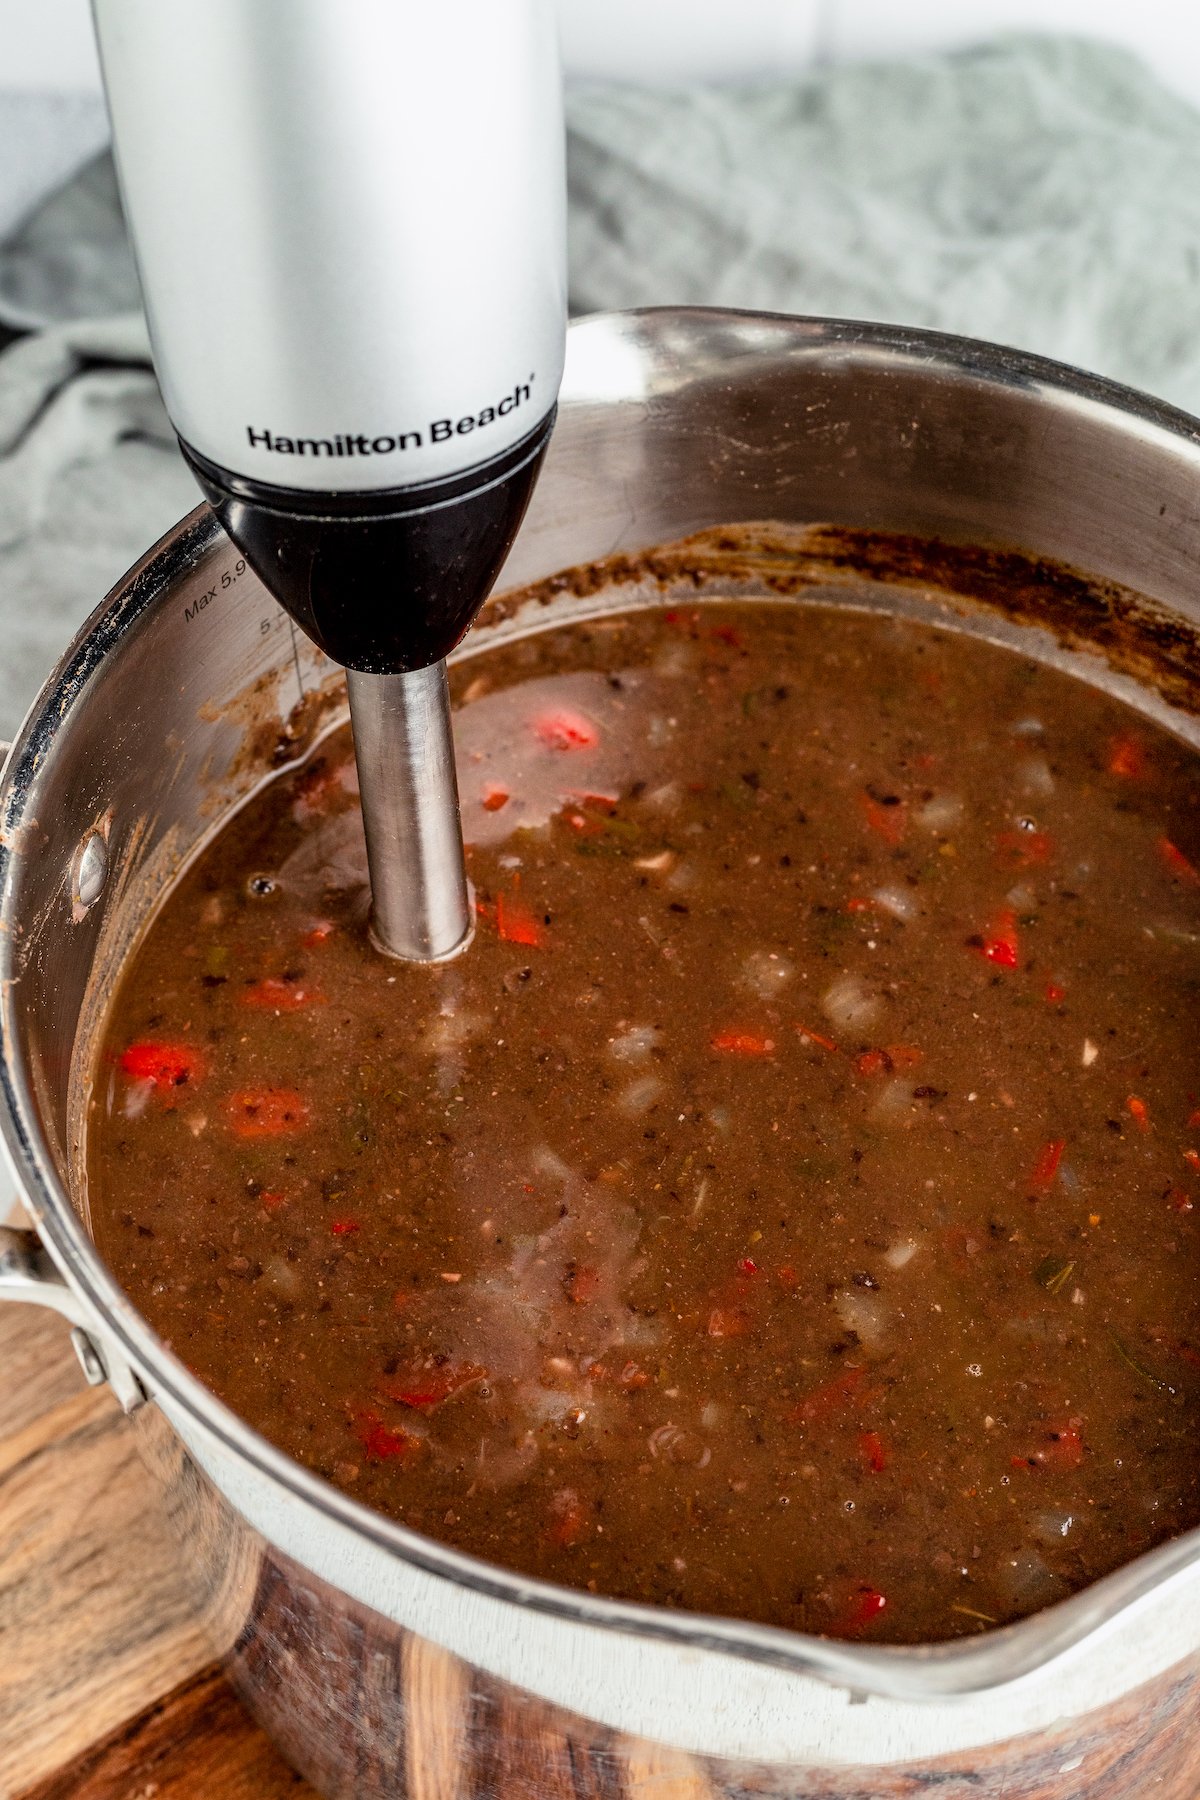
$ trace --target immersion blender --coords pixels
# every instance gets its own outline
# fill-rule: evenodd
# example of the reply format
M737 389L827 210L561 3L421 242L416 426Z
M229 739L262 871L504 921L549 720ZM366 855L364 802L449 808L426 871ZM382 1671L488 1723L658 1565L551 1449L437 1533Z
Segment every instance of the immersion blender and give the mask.
M470 924L444 660L485 600L521 522L552 427L565 345L565 186L561 88L553 0L93 0L119 183L138 267L157 373L183 452L225 529L280 604L328 655L346 667L372 887L374 938L387 952L419 961L445 957L467 940Z

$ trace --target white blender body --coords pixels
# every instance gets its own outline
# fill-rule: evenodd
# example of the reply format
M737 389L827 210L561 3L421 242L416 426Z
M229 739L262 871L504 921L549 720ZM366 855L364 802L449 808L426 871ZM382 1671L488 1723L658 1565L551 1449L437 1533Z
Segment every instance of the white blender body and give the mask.
M376 942L391 953L426 960L454 953L471 934L443 660L482 605L520 524L552 426L566 343L565 161L555 0L93 0L118 176L137 261L160 384L183 450L228 533L300 626L347 670L372 882Z
M186 444L212 464L271 485L344 492L399 488L462 472L511 448L554 409L562 368L566 313L561 86L553 0L94 0L123 203L129 220L160 380L171 421Z

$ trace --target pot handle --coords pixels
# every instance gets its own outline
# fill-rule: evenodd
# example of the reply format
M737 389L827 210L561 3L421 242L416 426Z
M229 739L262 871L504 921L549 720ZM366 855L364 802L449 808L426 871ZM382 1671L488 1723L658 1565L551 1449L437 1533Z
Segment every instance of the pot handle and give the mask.
M12 1301L44 1306L57 1311L72 1323L71 1342L89 1386L107 1381L127 1414L143 1403L147 1396L136 1374L115 1355L107 1355L95 1332L88 1309L63 1278L34 1231L0 1225L0 1302Z

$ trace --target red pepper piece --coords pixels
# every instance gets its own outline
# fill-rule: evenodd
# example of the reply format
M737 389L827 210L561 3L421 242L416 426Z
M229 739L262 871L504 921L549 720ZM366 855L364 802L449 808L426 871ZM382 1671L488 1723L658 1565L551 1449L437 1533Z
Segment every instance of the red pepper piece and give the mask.
M1065 1139L1050 1140L1041 1150L1031 1172L1029 1186L1036 1192L1046 1192L1052 1186L1058 1171L1065 1148Z
M831 1053L840 1054L840 1048L833 1040L805 1024L797 1023L793 1027L803 1039Z
M564 800L575 804L563 814L566 823L580 835L593 837L604 833L609 820L619 803L620 794L564 789Z
M830 1628L830 1634L839 1637L851 1637L856 1636L876 1621L886 1608L887 1602L883 1593L872 1586L863 1583L855 1591L848 1605Z
M347 1236L355 1234L362 1229L359 1221L350 1217L335 1219L331 1224L331 1233L335 1236Z
M588 1509L576 1491L571 1488L563 1488L553 1495L550 1503L547 1535L551 1543L560 1548L569 1548L575 1545L584 1534L589 1522Z
M239 995L239 1003L248 1008L285 1012L300 1011L312 1005L325 1004L325 996L317 990L297 982L290 982L278 977L267 977L242 989Z
M798 1284L798 1274L793 1264L787 1264L779 1267L775 1274L775 1279L781 1287L787 1290L794 1290Z
M1148 1108L1144 1100L1135 1095L1129 1095L1126 1101L1126 1107L1133 1118L1139 1130L1144 1133L1150 1130L1150 1122Z
M875 1048L861 1053L856 1060L856 1067L859 1073L868 1077L874 1077L891 1071L893 1059L882 1049Z
M1167 837L1163 836L1157 840L1156 847L1162 862L1170 875L1191 885L1200 885L1200 872L1187 856Z
M259 1197L261 1206L270 1214L276 1213L289 1203L287 1194L277 1191L271 1190L262 1193Z
M420 1440L401 1429L387 1425L376 1411L357 1408L351 1415L352 1429L368 1460L376 1463L406 1458L419 1447Z
M489 783L484 789L481 802L484 809L490 812L496 812L502 809L508 802L510 798L508 791L498 785Z
M884 805L866 791L859 795L859 803L868 827L890 845L896 847L904 840L908 826L907 809L903 802L898 801L891 805Z
M1084 1460L1085 1447L1082 1435L1083 1418L1073 1417L1052 1424L1046 1429L1037 1447L1027 1455L1011 1457L1011 1466L1056 1472L1070 1471L1078 1468Z
M869 1472L877 1474L885 1471L890 1459L884 1443L879 1434L873 1431L865 1431L859 1434L858 1443L859 1453Z
M501 894L496 900L496 923L498 936L504 941L528 947L541 947L546 939L543 926L527 908Z
M1191 1169L1200 1172L1200 1152L1193 1148L1188 1148L1183 1151L1183 1159Z
M549 750L563 751L595 747L599 742L600 733L593 722L580 713L568 708L557 708L536 717L533 722L533 729L540 742Z
M752 1328L754 1310L764 1297L761 1282L762 1271L753 1258L746 1256L738 1260L735 1275L714 1296L715 1304L709 1312L706 1328L708 1336L716 1338L733 1338L747 1334Z
M1167 1197L1168 1203L1173 1211L1180 1214L1188 1214L1194 1209L1192 1200L1183 1190L1172 1187L1169 1191Z
M204 1060L199 1051L183 1043L146 1040L132 1044L120 1056L119 1063L122 1073L133 1080L150 1080L158 1090L167 1091L199 1081L204 1073Z
M1109 773L1125 779L1137 779L1144 773L1146 760L1143 746L1132 737L1120 736L1111 740L1107 765Z
M603 834L607 820L593 812L584 811L578 808L572 808L564 812L563 817L566 824L581 836L593 837Z
M752 1031L731 1027L718 1032L710 1039L710 1047L720 1052L752 1056L769 1055L774 1051L775 1044L773 1039Z
M582 806L602 809L611 811L618 806L621 796L617 793L575 789L563 789L564 796Z
M332 921L322 920L317 923L307 932L301 938L302 945L309 948L316 948L325 944L336 931L336 927Z
M387 1399L415 1410L429 1412L463 1389L486 1378L488 1372L484 1367L468 1362L445 1361L440 1363L433 1359L427 1359L406 1372L378 1383L378 1391Z
M1059 1004L1065 997L1065 988L1057 982L1049 981L1045 985L1044 995L1047 1002L1051 1004Z
M1002 968L1012 969L1019 967L1019 944L1015 914L1012 909L1003 909L996 917L990 926L980 938L970 940L972 946L987 960Z
M854 1400L866 1398L865 1387L868 1377L866 1368L852 1366L816 1389L797 1404L788 1415L790 1423L809 1425L820 1424L848 1408Z
M298 1090L270 1087L255 1087L236 1091L226 1100L226 1112L231 1128L238 1137L249 1139L283 1136L304 1129L310 1121L310 1107Z
M1018 830L1001 832L995 840L996 850L1002 862L1015 869L1026 869L1043 866L1050 861L1055 849L1054 840L1049 834L1039 831Z
M600 1285L600 1272L596 1267L588 1265L570 1264L563 1280L563 1287L569 1300L575 1305L587 1305L597 1296Z

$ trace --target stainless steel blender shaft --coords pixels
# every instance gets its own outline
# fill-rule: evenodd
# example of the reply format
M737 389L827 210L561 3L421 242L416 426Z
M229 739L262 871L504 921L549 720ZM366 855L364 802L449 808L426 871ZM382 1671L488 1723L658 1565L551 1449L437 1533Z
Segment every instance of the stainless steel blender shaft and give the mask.
M413 961L435 961L449 956L468 942L472 920L463 856L446 665L443 661L411 673L371 674L348 671L347 680L373 899L372 933L379 948L391 955Z

